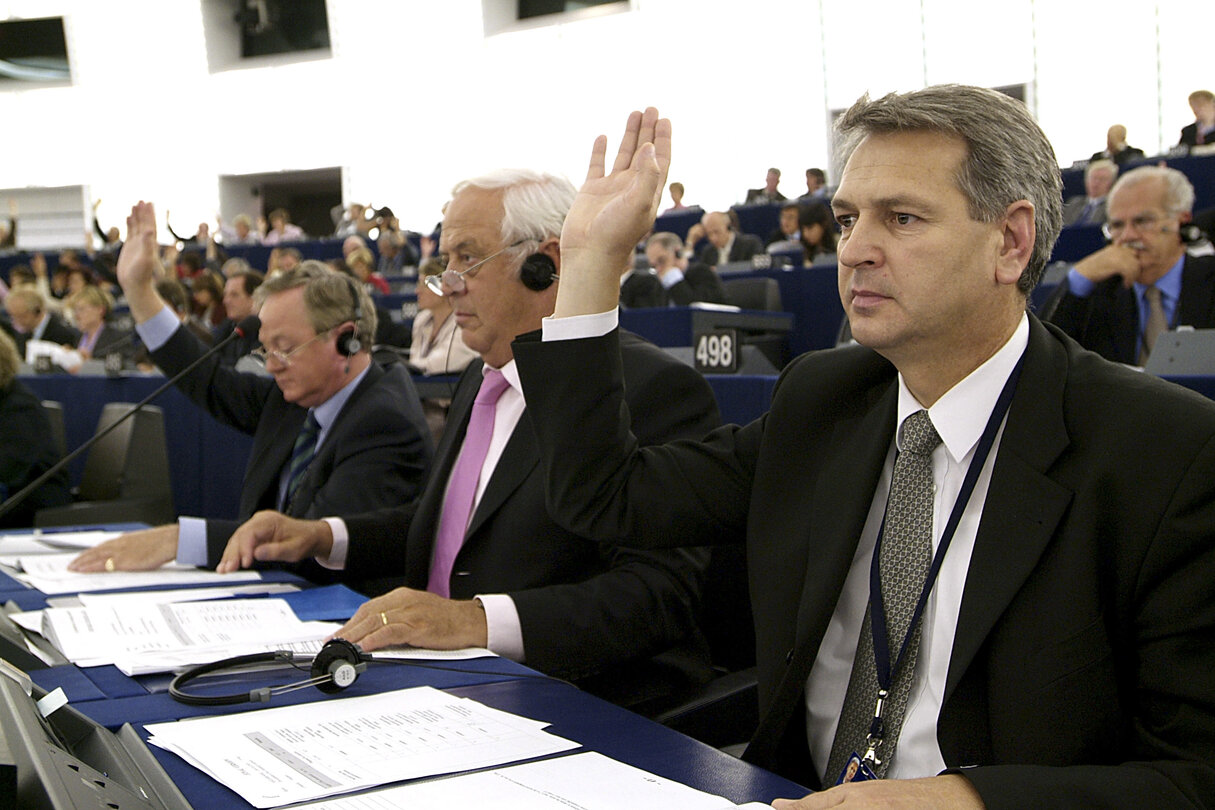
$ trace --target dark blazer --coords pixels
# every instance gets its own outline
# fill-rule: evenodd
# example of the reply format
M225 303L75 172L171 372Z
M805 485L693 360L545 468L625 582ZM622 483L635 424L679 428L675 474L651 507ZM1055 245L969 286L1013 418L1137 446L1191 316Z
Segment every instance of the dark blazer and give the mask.
M104 324L92 351L92 358L99 360L104 360L108 354L115 353L121 355L127 363L133 359L137 349L134 334L131 330L121 329L108 324Z
M676 306L686 306L694 302L725 303L725 291L715 270L710 266L697 262L691 262L684 272L684 279L665 291L669 303Z
M736 262L749 260L757 254L763 253L763 246L758 238L746 233L736 232L734 241L728 256L725 262L719 261L719 249L709 242L697 258L697 262L713 267L726 262Z
M1127 162L1144 159L1146 155L1142 149L1128 145L1122 149L1115 153L1111 153L1107 150L1096 152L1090 157L1090 161L1101 159L1110 159L1114 161L1116 165L1121 166Z
M1086 219L1084 223L1079 223L1079 219L1083 214L1088 203L1087 195L1080 194L1072 197L1065 201L1063 208L1063 221L1064 225L1083 224L1102 224L1106 221L1107 202L1104 198L1099 201L1092 212Z
M416 390L407 371L401 365L385 370L373 363L329 430L286 512L293 517L310 518L369 510L413 500L421 490L432 454L430 435ZM231 532L258 509L277 509L280 477L307 416L307 409L285 401L273 378L237 372L212 356L176 386L217 420L254 437L243 484L236 521L208 520L208 564L217 564ZM204 352L203 344L184 328L178 328L166 344L151 353L155 363L169 375L177 373ZM309 563L308 575L321 573L318 565Z
M257 333L253 333L235 338L219 350L218 354L223 364L234 367L238 360L261 346ZM227 318L213 329L212 336L212 343L220 343L231 335L237 324L232 318Z
M525 413L511 437L472 518L464 544L455 561L450 585L452 598L470 598L480 593L506 593L514 600L520 619L528 666L579 682L582 687L617 703L635 706L705 676L705 659L696 625L701 574L707 557L705 550L637 551L589 541L560 527L548 516L544 495L544 475L530 422ZM404 576L391 584L426 589L434 538L451 469L461 447L474 397L482 382L481 361L470 364L456 390L430 482L416 505L345 518L351 539L346 569L354 574L385 573ZM623 366L633 427L643 443L702 436L721 422L712 392L702 376L638 337L626 334L622 340ZM406 552L400 553L400 538L407 533Z
M59 461L59 453L53 441L49 421L39 399L19 380L13 379L8 386L0 389L0 502L23 488ZM19 527L32 525L35 512L42 508L71 504L68 473L66 467L34 491L20 504L0 518L0 527Z
M667 303L667 294L656 274L652 270L646 269L633 271L621 284L620 291L620 305L625 308L665 307Z
M938 740L947 766L964 770L989 809L1036 807L1210 807L1215 801L1215 531L1215 405L1187 390L1104 361L1032 316L1025 362L996 458L966 582L938 727ZM592 537L623 536L642 547L745 537L757 641L761 723L745 757L813 787L820 783L806 748L805 683L841 592L893 437L897 398L896 369L873 351L857 346L802 355L782 373L768 415L744 427L724 426L702 442L636 449L619 417L619 377L612 333L600 339L516 343L515 352L545 465L550 465L549 503L563 524Z
M52 312L41 339L60 345L76 347L80 337L80 332L65 321L59 314ZM22 333L10 327L10 333L14 338L21 360L25 360L25 353L26 345L32 336L27 333Z
M1197 138L1198 129L1197 122L1193 122L1183 127L1180 133L1179 145L1184 145L1192 147L1198 145ZM1207 133L1205 141L1207 144L1215 142L1215 133Z
M1046 317L1083 346L1113 361L1129 364L1138 363L1136 346L1140 332L1138 307L1134 290L1123 286L1121 278L1115 277L1098 284L1089 296L1082 298L1070 294L1065 280L1060 284L1043 310ZM1201 329L1215 327L1215 256L1187 256L1183 265L1181 292L1170 328L1185 324Z

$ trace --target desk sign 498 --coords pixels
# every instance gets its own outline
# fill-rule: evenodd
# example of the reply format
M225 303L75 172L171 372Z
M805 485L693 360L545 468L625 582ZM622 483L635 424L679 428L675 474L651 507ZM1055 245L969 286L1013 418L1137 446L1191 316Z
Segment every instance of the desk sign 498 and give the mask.
M695 368L703 374L732 374L738 371L739 356L736 329L715 329L697 333L693 336Z

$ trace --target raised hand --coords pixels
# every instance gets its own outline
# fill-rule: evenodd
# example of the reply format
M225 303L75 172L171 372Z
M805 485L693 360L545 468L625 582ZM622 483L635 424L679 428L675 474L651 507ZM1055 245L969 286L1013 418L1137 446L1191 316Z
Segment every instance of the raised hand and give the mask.
M157 313L164 304L155 290L155 283L164 277L164 270L159 258L155 214L153 203L140 201L132 209L127 221L127 238L120 252L117 264L117 277L130 306L131 312L137 323L142 323Z
M306 521L292 518L277 512L266 510L257 513L237 529L229 540L216 570L220 573L229 573L252 567L256 561L294 562L313 557L328 557L332 547L333 538L329 524L324 521Z
M619 288L619 272L630 260L635 245L651 228L658 208L670 164L671 148L671 125L667 119L659 119L657 109L647 108L644 113L634 112L628 118L617 155L609 173L606 169L607 138L601 135L594 142L586 179L565 220L561 240L561 278L556 309L557 317L602 312L615 307Z

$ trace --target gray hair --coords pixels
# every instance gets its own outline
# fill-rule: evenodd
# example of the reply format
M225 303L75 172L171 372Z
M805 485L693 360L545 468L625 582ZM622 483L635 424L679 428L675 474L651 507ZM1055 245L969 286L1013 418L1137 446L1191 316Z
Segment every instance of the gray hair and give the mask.
M254 297L259 309L270 295L300 287L304 288L304 302L311 325L317 334L349 321L356 321L356 335L366 351L373 346L377 323L376 309L372 300L363 285L349 275L332 270L328 265L316 260L306 260L294 269L279 273L269 278L256 289ZM356 320L354 316L354 299L357 295L361 317Z
M955 181L967 199L970 216L979 222L994 222L1001 218L1009 205L1024 199L1033 204L1036 238L1030 259L1018 282L1018 289L1027 296L1039 281L1062 225L1062 181L1052 146L1024 104L994 90L960 85L938 85L904 94L891 94L873 101L865 94L837 120L836 129L845 162L866 135L913 131L939 132L957 137L966 142L968 154L960 166Z
M572 183L564 177L526 169L500 169L456 183L452 191L453 197L470 187L486 190L502 189L503 217L500 229L502 240L509 245L522 241L542 242L547 239L560 237L562 226L577 192Z
M1087 180L1094 171L1101 170L1108 170L1112 172L1111 177L1117 177L1119 172L1119 167L1114 161L1107 158L1101 158L1089 162L1084 171L1084 178Z
M670 232L660 232L652 234L646 243L646 247L653 245L659 245L664 249L676 253L682 250L684 246L682 240L677 234Z
M1121 176L1112 188L1109 195L1111 200L1118 190L1131 185L1157 180L1164 185L1163 205L1166 211L1172 214L1188 213L1192 211L1195 198L1195 190L1185 174L1176 169L1151 165L1144 165L1131 170Z

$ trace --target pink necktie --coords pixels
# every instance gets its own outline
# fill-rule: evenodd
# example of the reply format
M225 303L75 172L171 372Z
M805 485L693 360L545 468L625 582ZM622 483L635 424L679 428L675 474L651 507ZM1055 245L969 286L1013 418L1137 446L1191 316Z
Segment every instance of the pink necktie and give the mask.
M496 402L508 386L508 382L501 372L495 369L488 369L475 399L463 443L450 480L440 520L427 587L429 591L444 597L450 597L450 579L454 561L462 545L472 511L479 478L489 447L493 431Z

